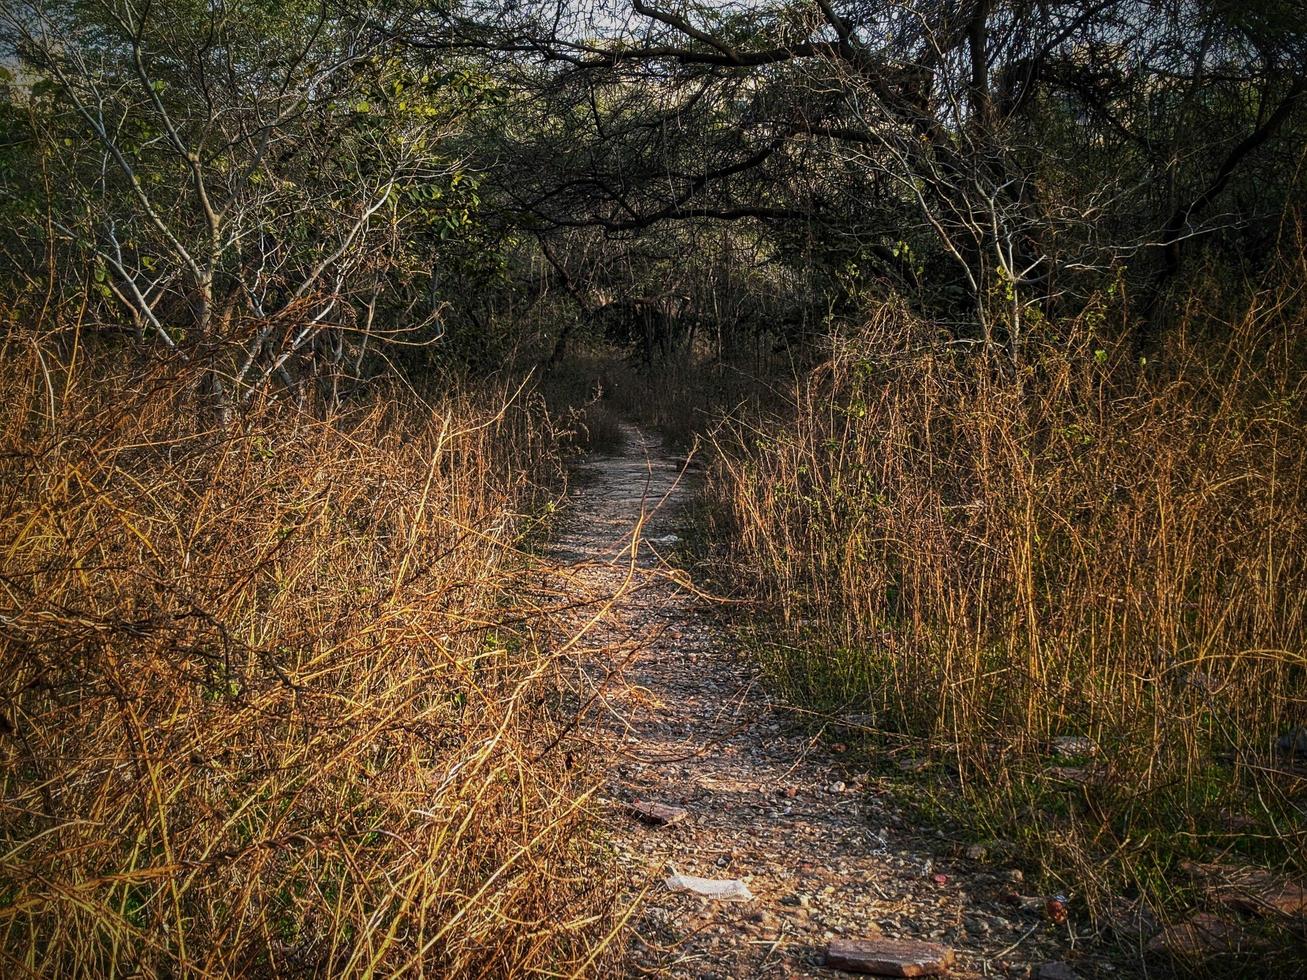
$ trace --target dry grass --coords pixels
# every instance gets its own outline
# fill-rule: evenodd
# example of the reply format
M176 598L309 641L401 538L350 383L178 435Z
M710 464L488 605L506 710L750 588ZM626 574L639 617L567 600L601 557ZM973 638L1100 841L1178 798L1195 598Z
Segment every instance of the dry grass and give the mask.
M1295 777L1275 750L1276 737L1307 722L1307 327L1299 268L1283 290L1261 294L1236 317L1220 319L1197 297L1161 360L1143 368L1125 344L1109 346L1094 337L1119 331L1106 304L1072 324L1044 326L1015 366L1006 354L948 342L901 310L887 306L862 332L838 340L827 363L798 384L787 414L767 422L739 422L722 438L712 491L727 524L718 534L735 541L734 565L781 621L782 640L764 648L772 679L794 699L833 714L868 713L868 726L934 760L923 790L979 833L1018 846L1099 913L1120 893L1176 899L1178 857L1234 850L1273 864L1307 870L1307 773ZM1094 758L1057 760L1047 750L1056 736L1086 736L1099 747Z
M345 975L466 976L570 975L602 963L613 918L611 885L587 872L596 858L587 811L591 786L563 752L538 753L570 719L561 710L552 656L511 629L519 515L556 461L555 444L533 409L454 397L433 406L392 390L321 422L274 403L256 407L226 434L203 428L193 392L169 369L115 370L112 358L85 355L71 371L35 338L10 334L0 364L6 396L0 407L0 707L0 972L6 976Z

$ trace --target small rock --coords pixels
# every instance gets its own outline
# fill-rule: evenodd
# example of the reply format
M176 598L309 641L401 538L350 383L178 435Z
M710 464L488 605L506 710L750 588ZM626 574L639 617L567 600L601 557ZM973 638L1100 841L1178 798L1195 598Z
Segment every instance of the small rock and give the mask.
M1187 862L1182 865L1185 871L1204 885L1210 897L1218 903L1241 912L1262 915L1307 916L1307 890L1297 883L1277 875L1266 869L1254 867L1229 867L1222 865Z
M1036 974L1037 980L1080 980L1079 976L1065 961L1051 961L1040 965Z
M1093 756L1097 753L1098 747L1094 740L1086 736L1058 736L1051 739L1047 745L1048 752L1059 759Z
M906 773L918 773L929 767L929 759L922 757L908 756L896 759L896 764L899 769Z
M1307 892L1301 885L1275 879L1268 875L1263 887L1251 888L1244 886L1220 896L1231 908L1254 914L1263 915L1275 913L1287 916L1307 916Z
M908 940L878 938L867 940L835 940L830 942L826 951L825 962L827 966L850 972L882 976L901 977L934 976L944 974L956 959L952 950L939 944Z
M829 785L828 790L831 794L835 794L837 795L843 793L846 787L845 783L842 781L836 781Z
M979 862L983 862L988 855L988 851L984 846L977 844L973 844L966 848L966 857L970 860Z
M1159 923L1149 908L1140 901L1115 900L1113 907L1107 917L1106 925L1111 933L1119 940L1132 945L1139 945L1147 937L1154 935L1159 930Z
M683 820L688 813L685 809L649 801L637 800L627 805L628 812L642 821L658 826L670 826Z

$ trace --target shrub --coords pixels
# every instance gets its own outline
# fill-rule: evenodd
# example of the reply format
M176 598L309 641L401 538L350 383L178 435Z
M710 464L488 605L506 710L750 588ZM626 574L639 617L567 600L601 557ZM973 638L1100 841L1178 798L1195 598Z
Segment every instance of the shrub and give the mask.
M535 409L452 396L434 405L385 389L321 422L271 400L223 432L203 428L189 387L170 366L130 372L105 355L58 373L35 339L11 335L1 361L7 398L0 407L0 549L4 550L1 661L0 954L10 975L287 975L302 973L477 976L569 971L602 956L612 892L582 874L595 855L589 842L586 785L556 752L536 758L560 725L550 654L501 623L514 621L512 548L531 497L556 464L555 446Z
M765 647L770 676L790 696L830 712L871 714L867 727L923 740L948 779L936 785L952 811L987 833L1015 840L1072 882L1094 907L1123 884L1156 894L1170 887L1153 875L1180 853L1235 846L1302 865L1307 832L1293 780L1275 751L1277 737L1304 723L1307 586L1307 400L1307 325L1298 286L1259 294L1239 316L1224 319L1196 296L1161 357L1144 364L1128 346L1101 341L1109 308L1099 303L1073 323L1043 324L1018 357L950 340L894 305L885 306L862 331L835 339L827 363L797 384L787 413L767 421L741 420L721 438L712 488L739 573L783 622L782 640ZM1058 763L1047 751L1058 736L1073 736L1094 757ZM1231 814L1264 830L1233 829Z

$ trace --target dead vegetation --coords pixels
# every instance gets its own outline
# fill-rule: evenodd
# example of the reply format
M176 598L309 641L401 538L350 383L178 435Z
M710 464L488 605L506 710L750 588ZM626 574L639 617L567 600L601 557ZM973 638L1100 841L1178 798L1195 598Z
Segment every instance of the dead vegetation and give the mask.
M0 964L5 976L341 975L470 976L564 975L603 963L612 924L612 886L586 872L597 854L588 831L591 786L562 752L540 753L568 719L557 708L554 656L516 630L514 547L534 495L556 472L555 443L537 408L509 390L477 398L449 394L434 404L380 384L366 401L316 419L275 401L257 406L225 432L197 423L195 389L170 365L127 369L124 357L45 349L40 338L12 331L0 359L6 398L0 408L0 539L4 557L0 596Z
M788 412L770 421L741 420L720 439L712 489L737 571L782 625L759 643L774 682L795 701L856 722L852 728L919 761L910 793L925 808L962 821L995 852L1034 861L1105 922L1124 895L1183 906L1194 897L1175 868L1178 858L1221 853L1302 873L1307 846L1304 760L1284 751L1284 734L1304 724L1307 555L1302 267L1228 317L1215 291L1195 290L1161 357L1144 362L1131 347L1099 338L1123 333L1106 322L1126 315L1119 300L1094 303L1072 323L1042 325L1016 357L946 340L899 307L885 305L860 334L837 339L827 363L797 384Z

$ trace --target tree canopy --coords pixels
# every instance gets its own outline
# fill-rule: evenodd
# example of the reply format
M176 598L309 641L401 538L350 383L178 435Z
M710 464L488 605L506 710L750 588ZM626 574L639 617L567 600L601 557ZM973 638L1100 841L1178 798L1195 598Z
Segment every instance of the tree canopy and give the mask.
M1184 262L1198 254L1254 276L1276 248L1283 214L1301 204L1307 10L1295 0L1087 0L1071 2L702 2L337 3L39 1L13 6L2 20L10 71L0 165L6 222L4 287L17 310L87 297L102 324L127 323L142 341L214 361L213 389L238 400L268 383L295 384L325 368L359 371L384 342L423 343L457 330L483 333L509 297L564 293L585 316L624 297L673 320L726 301L740 330L769 322L788 337L876 293L898 293L960 337L1018 348L1026 332L1082 308L1102 289L1130 288L1138 311L1128 327L1142 347L1157 343L1158 311Z

